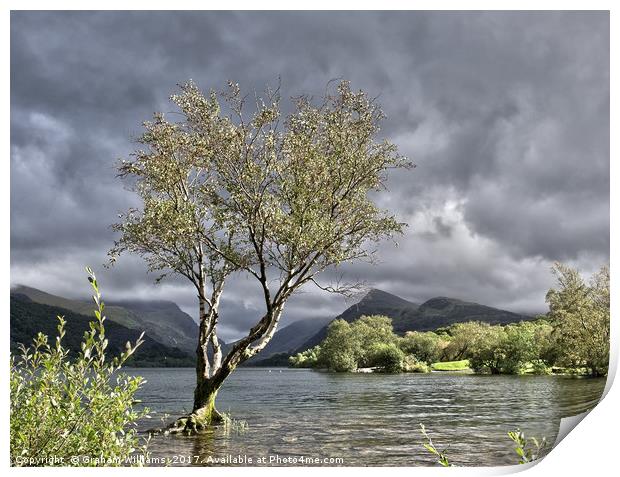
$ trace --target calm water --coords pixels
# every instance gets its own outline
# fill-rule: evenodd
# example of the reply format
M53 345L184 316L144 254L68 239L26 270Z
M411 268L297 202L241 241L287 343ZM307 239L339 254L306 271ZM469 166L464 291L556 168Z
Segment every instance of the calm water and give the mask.
M555 439L561 417L578 414L592 408L601 396L605 383L605 379L583 379L552 376L483 376L433 373L429 374L335 374L293 369L245 369L235 370L218 395L218 410L231 413L233 418L246 420L249 427L244 433L216 430L200 436L161 436L154 438L150 446L153 457L174 456L177 465L188 464L191 457L209 465L213 459L242 456L253 461L244 465L260 465L259 458L279 457L342 458L341 466L432 465L434 461L421 446L420 423L424 423L439 449L449 448L447 453L453 462L460 465L507 465L516 463L516 457L506 433L520 426L528 436L545 437L552 443ZM165 413L177 417L191 409L195 375L192 369L131 369L148 380L139 396L154 413L150 426L156 425L155 419Z

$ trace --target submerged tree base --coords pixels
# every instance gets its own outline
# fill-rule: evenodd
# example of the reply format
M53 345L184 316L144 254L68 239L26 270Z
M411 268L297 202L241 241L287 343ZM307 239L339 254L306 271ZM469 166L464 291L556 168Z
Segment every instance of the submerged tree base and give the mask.
M225 426L226 422L229 418L218 411L214 408L209 410L205 409L197 410L186 416L179 418L163 429L157 431L166 434L184 434L189 435L199 433L208 429L221 426Z

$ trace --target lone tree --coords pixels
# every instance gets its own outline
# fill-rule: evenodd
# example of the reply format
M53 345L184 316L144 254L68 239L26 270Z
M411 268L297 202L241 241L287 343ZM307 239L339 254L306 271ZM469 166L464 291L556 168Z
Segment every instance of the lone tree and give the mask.
M191 80L170 98L180 110L180 121L171 122L160 113L144 125L145 130L139 140L140 149L119 165L119 177L126 178L143 201L141 209L130 209L114 227L122 235L110 252L112 261L124 251L140 254L147 262L150 270L160 272L159 280L170 273L185 276L196 288L199 307L199 331L193 412L177 421L175 430L197 431L223 418L214 407L219 387L238 365L260 352L274 335L287 300L301 287L311 282L331 292L343 292L342 288L318 285L316 278L325 269L350 261L372 260L374 243L401 232L404 225L374 204L369 194L383 190L389 169L413 167L389 141L376 139L383 114L377 103L363 92L353 92L346 80L327 92L318 106L308 96L294 98L292 112L282 121L279 90L268 90L260 97L254 96L249 116L247 101L236 84L229 83L225 93L204 95ZM224 357L218 338L219 305L226 280L237 272L254 277L264 299L264 311L245 337L235 342Z

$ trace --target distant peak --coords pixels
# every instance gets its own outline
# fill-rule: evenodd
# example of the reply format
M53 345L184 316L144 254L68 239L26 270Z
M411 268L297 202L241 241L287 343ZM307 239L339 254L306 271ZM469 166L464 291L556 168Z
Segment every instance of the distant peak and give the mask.
M11 292L18 292L24 290L33 290L40 291L22 284L12 284L10 288Z
M365 296L371 297L372 296L395 296L393 295L377 288L371 288L366 294Z
M368 291L368 293L378 292L379 293L387 293L385 292L384 291L377 288L370 288Z
M375 288L371 288L366 294L359 303L363 303L366 304L375 302L388 303L395 305L408 306L417 306L417 304L408 301L398 296L382 290Z
M465 303L464 301L458 299L440 296L439 297L435 297L428 300L421 305L421 307L437 309L442 309L454 304Z
M376 288L371 288L364 296L362 299L363 300L387 299L392 298L396 299L400 299L401 298L397 296Z

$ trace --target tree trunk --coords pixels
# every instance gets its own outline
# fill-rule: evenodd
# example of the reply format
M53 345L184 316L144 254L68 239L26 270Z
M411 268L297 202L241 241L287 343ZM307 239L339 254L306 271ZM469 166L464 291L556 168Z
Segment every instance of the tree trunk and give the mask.
M209 377L210 370L210 366L208 354L208 346L209 342L207 317L205 311L205 304L203 300L200 301L199 324L199 333L198 342L196 350L196 355L197 359L196 364L196 370L197 384L200 384L201 381Z
M212 307L207 313L206 308L206 303L204 299L199 298L199 315L200 319L199 328L199 336L196 351L197 360L196 363L196 385L194 393L194 403L192 412L187 421L185 426L186 430L197 430L205 427L216 421L221 421L222 417L217 411L215 407L215 401L221 382L217 382L214 374L213 378L211 375L217 372L217 367L209 355L209 346L212 341L212 336L214 332L212 320L216 319L214 315L215 311Z
M194 404L192 412L185 426L186 430L194 431L203 429L215 423L223 422L224 416L217 411L215 404L217 394L224 381L233 371L234 367L226 365L217 370L213 376L209 378L201 380L196 386L194 394Z
M218 391L227 377L233 372L236 367L263 349L273 336L281 315L282 307L278 306L274 312L268 313L250 333L247 337L239 341L222 361L221 348L212 328L213 320L217 320L217 312L213 307L210 312L205 312L205 304L201 302L200 306L201 320L200 320L198 345L196 350L197 358L196 373L197 381L194 393L194 405L190 415L177 421L169 428L167 432L184 432L188 433L197 432L217 423L224 421L225 417L217 411L215 403ZM210 344L214 355L210 358L208 354Z
M212 424L223 421L223 416L217 410L215 406L215 402L221 383L217 383L212 379L207 379L197 384L194 394L194 404L192 412L186 428L190 430L198 430L209 426Z

